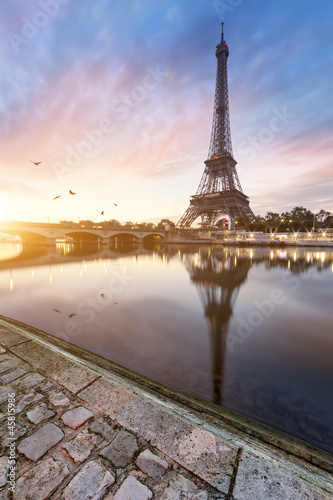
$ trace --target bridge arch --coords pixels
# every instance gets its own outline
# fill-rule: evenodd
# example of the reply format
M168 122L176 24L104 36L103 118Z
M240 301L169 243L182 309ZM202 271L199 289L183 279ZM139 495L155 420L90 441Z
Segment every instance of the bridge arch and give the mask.
M67 236L73 238L75 242L76 241L81 241L94 243L100 241L100 235L95 232L83 229L81 230L76 230L74 231L69 229L69 230L63 232L63 234L58 236L58 238Z
M120 229L107 229L92 227L80 227L69 225L35 223L13 222L7 222L5 223L0 223L0 232L11 235L21 237L26 241L32 242L42 242L55 243L56 240L67 236L76 240L82 240L82 242L100 242L107 245L110 241L138 242L149 241L157 241L165 238L167 234L163 231L148 231Z
M153 241L151 242L156 242L161 241L165 239L165 235L162 236L161 234L157 233L149 233L151 234L147 234L143 237L143 241L146 242Z
M40 234L40 233L33 230L29 231L30 230L26 230L8 229L7 228L2 230L1 231L2 234L8 234L8 236L13 236L18 239L22 239L22 242L37 243L46 243L50 240L48 236L44 234Z
M226 221L226 225L229 230L231 229L232 223L232 217L228 214L220 214L216 219L214 225L216 226L218 222L222 221L224 218Z
M123 231L119 231L121 232L116 232L109 237L109 241L113 242L114 243L121 243L119 242L126 243L137 243L141 241L141 238L137 234L129 232Z

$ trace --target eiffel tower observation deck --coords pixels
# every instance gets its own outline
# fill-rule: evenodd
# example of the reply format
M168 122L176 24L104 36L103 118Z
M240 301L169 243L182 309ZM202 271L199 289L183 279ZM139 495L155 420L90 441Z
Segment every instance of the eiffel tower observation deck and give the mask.
M205 169L196 194L191 197L190 205L177 224L178 227L189 227L200 216L204 225L213 225L223 217L234 218L245 217L255 217L249 205L249 199L243 192L236 169L237 163L233 157L230 127L227 68L227 59L229 55L229 49L224 39L223 26L222 22L222 33L221 42L216 46L217 68L213 123L208 158L205 162Z

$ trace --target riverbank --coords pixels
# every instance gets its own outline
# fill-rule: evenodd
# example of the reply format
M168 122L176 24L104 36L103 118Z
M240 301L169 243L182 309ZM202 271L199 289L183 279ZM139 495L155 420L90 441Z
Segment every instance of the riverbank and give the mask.
M332 464L329 456L321 452L295 454L263 441L222 421L218 422L210 416L151 390L133 379L132 374L116 372L105 365L104 359L31 327L1 317L0 322L0 381L3 385L0 391L2 413L1 432L2 442L0 499L13 498L6 483L8 469L8 458L13 449L16 461L14 498L19 499L69 499L100 498L119 500L129 498L160 498L164 500L186 498L215 500L220 499L248 500L253 499L298 499L325 500L333 497ZM15 394L16 426L12 437L7 424L8 394Z
M333 242L297 242L299 243L291 242L280 242L275 241L269 242L262 242L250 241L242 242L238 241L218 240L181 240L177 241L165 241L165 243L173 245L176 244L194 244L199 245L222 246L229 246L233 247L237 246L242 247L255 247L278 248L282 247L299 248L313 248L311 249L322 248L333 249Z
M233 240L203 239L201 240L166 240L165 243L170 244L194 244L218 246L227 246L254 247L268 247L272 248L283 247L293 247L297 248L299 247L318 248L322 248L333 249L333 241L319 240L314 241L310 240L288 241L275 240L267 241L243 240Z

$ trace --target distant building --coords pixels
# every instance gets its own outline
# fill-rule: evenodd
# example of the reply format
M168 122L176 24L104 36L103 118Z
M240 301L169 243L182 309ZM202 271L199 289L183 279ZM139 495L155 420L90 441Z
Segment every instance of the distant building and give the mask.
M163 229L166 231L170 231L174 229L176 224L168 219L161 219L161 223L160 221L159 226L163 226Z

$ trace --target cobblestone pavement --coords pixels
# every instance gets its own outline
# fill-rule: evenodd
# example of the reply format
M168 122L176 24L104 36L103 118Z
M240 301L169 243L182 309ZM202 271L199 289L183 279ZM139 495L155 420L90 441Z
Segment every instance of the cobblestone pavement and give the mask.
M296 499L321 500L332 498L314 489L307 484L229 443L223 442L208 432L162 409L156 410L152 402L146 401L104 377L9 327L0 326L0 402L1 416L0 499L35 500L53 499L72 500L98 499L133 500L159 499L166 500L190 499L205 500L232 499L236 500L261 499ZM8 427L8 400L15 408L15 428ZM11 493L11 471L9 461L12 457L15 461L15 492Z

